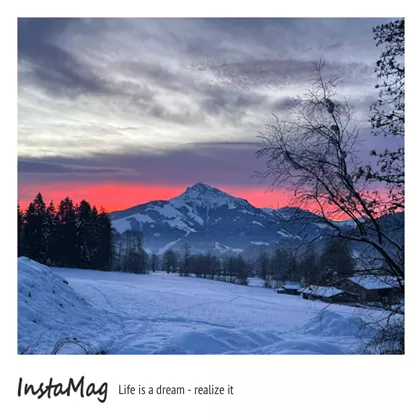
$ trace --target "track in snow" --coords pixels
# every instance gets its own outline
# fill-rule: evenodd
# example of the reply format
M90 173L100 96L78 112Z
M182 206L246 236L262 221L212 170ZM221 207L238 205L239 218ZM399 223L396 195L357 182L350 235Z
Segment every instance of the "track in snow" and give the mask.
M48 331L39 345L39 352L48 352L56 338L65 335L74 336L110 353L119 354L143 354L154 353L177 354L241 354L246 353L257 354L276 353L299 354L317 353L330 354L348 353L354 351L373 334L372 329L363 330L361 316L355 308L304 300L299 296L280 295L267 288L242 286L204 279L164 274L139 275L72 269L48 268L37 264L32 274L30 270L35 262L25 263L23 268L26 278L38 284L47 284L44 277L37 279L40 273L52 282L62 283L62 279L68 280L67 301L84 300L87 304L77 307L77 313L64 312L55 300L64 297L52 294L47 290L34 294L39 298L36 309L31 309L22 299L19 304L19 343L26 345ZM32 323L35 310L42 321ZM311 322L318 317L323 310L321 321ZM24 290L21 298L26 300Z

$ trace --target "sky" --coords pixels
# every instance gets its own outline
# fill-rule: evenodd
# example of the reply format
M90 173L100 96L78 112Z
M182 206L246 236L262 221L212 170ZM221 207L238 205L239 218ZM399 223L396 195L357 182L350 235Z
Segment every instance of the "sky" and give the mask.
M326 59L328 71L340 75L340 92L355 105L359 120L368 120L370 106L377 98L374 69L381 50L375 46L372 28L386 19L291 19L287 18L271 19L41 19L19 18L18 25L18 198L24 208L40 190L46 201L58 202L68 196L79 202L82 198L109 211L122 209L152 200L172 198L197 182L203 182L245 199L257 207L282 207L290 203L290 195L284 188L270 191L268 182L261 184L254 173L264 169L264 162L255 158L255 153L261 146L258 136L266 124L273 123L273 114L281 118L294 96L301 94L310 86L311 60ZM363 159L372 148L385 148L390 140L373 136L367 123L359 153Z

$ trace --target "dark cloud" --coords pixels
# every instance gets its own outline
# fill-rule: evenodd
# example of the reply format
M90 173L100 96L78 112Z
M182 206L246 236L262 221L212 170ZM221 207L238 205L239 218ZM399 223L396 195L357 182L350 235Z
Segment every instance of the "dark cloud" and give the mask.
M141 147L118 152L108 153L96 153L90 156L82 157L51 157L19 159L19 179L21 184L53 184L63 182L94 183L110 183L114 182L146 184L190 185L200 180L210 184L225 183L227 179L231 185L243 186L258 185L258 180L252 177L254 173L264 169L264 162L255 158L255 152L261 147L261 143L254 138L245 139L236 139L229 141L194 143L188 144L174 148L168 148L159 153ZM389 147L395 148L404 143L402 139L383 137L374 137L367 128L360 132L360 137L363 141L357 151L358 156L362 157L365 162L369 161L369 152L374 148L379 151Z
M309 59L295 59L289 50L289 57L280 58L276 44L280 43L290 50L293 46L296 35L305 41L299 45L299 49L307 50L307 44L324 41L324 49L339 50L345 44L344 31L357 30L362 26L373 25L376 21L363 22L359 19L352 20L282 19L162 19L158 20L138 19L20 19L18 27L18 43L19 59L31 63L31 72L24 76L53 94L77 94L81 93L126 95L130 92L128 84L119 81L105 80L90 66L78 58L74 52L60 48L60 38L75 33L87 38L94 38L99 42L98 33L118 30L121 36L139 38L146 43L154 40L163 44L168 50L173 49L190 69L210 71L227 82L242 87L255 87L261 85L277 86L283 84L295 84L307 81L311 66ZM194 84L194 80L182 71L175 72L166 66L164 61L160 64L140 59L142 55L134 54L135 61L114 63L113 67L123 74L128 74L134 77L142 77L148 87L155 85L180 92ZM355 83L354 74L358 74L358 81L370 72L360 63L351 62L347 64L333 63L334 69L347 83ZM228 53L248 44L251 51L242 53L242 59L238 60L236 52L232 61ZM313 31L315 27L318 33L315 39L304 38L305 29ZM325 22L335 22L334 28L342 22L346 24L339 30L331 31ZM272 52L271 57L260 58L262 46ZM180 31L184 24L190 29L186 34ZM333 36L332 40L324 39L326 33ZM153 23L154 31L148 27ZM206 58L204 62L199 57Z
M82 93L104 93L105 84L96 76L92 72L89 68L79 61L71 54L60 48L48 43L44 43L28 52L18 54L20 60L29 60L32 65L29 77L32 83L35 83L48 91L54 95L68 95L72 96Z
M120 169L111 168L103 167L93 167L81 165L73 164L46 162L43 160L35 160L31 161L23 160L18 160L18 173L43 174L72 174L76 173L81 174L104 174L108 173L110 174L123 171Z
M20 182L54 182L72 177L81 182L92 180L106 181L194 183L198 176L203 182L216 183L229 179L234 184L249 185L252 173L263 163L254 160L255 136L270 119L270 114L284 112L292 103L292 97L310 86L311 61L326 58L328 65L326 73L338 75L343 82L343 88L365 119L375 98L373 66L379 53L373 40L372 27L384 20L358 19L94 19L19 19L18 24ZM369 135L363 153L380 140Z
M205 97L200 102L200 106L205 114L218 115L222 114L226 116L227 114L232 118L238 118L243 111L254 110L268 101L267 96L253 92L240 92L219 87L213 86L215 87L209 87L205 89L201 89L201 94Z
M92 72L91 68L78 59L70 52L54 44L55 38L65 31L77 21L63 18L64 19L20 19L18 23L18 56L19 62L26 62L30 64L29 74L25 73L26 78L20 78L19 82L28 82L37 84L54 95L72 95L82 93L100 93L106 90L103 81Z
M39 45L52 38L56 35L63 32L71 25L78 21L78 20L66 18L18 18L18 47L19 53L27 51L32 47Z
M253 182L252 177L254 170L259 169L259 163L255 158L255 153L260 145L259 142L223 142L217 143L188 144L175 150L166 150L163 154L148 153L143 150L132 150L125 152L104 154L98 153L88 157L79 158L61 157L54 157L38 159L34 158L19 160L19 179L31 183L44 183L53 184L68 179L68 173L72 174L71 180L75 179L88 183L93 181L101 183L114 182L144 183L157 184L163 183L178 184L188 184L193 183L200 179L204 182L213 183L219 183L228 180L231 185L248 185Z
M295 100L293 98L289 97L284 97L286 98L283 98L274 102L273 105L273 112L275 112L280 111L280 112L289 110L295 104Z

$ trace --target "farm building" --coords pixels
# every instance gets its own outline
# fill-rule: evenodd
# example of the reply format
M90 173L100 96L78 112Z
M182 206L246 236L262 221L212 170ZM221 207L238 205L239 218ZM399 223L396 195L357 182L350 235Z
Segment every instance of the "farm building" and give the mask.
M300 285L292 284L287 284L275 290L277 291L276 292L281 294L298 295L300 294L299 289L300 291L301 287Z
M353 295L335 287L329 286L316 286L312 285L300 290L299 291L304 299L315 300L321 300L328 303L332 303L351 302L355 300Z
M376 302L391 303L398 302L403 296L403 291L395 277L389 276L370 275L366 276L355 276L338 281L336 285L347 292L355 294L359 296L359 301L364 302Z

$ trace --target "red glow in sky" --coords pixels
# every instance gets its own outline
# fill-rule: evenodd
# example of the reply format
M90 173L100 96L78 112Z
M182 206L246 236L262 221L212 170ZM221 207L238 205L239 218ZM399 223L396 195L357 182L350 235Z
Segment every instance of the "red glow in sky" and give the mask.
M78 184L65 183L61 184L48 184L38 187L31 185L20 185L18 194L20 206L23 212L39 191L43 194L44 201L48 204L52 199L57 208L61 200L67 196L71 198L74 203L78 203L83 199L87 200L91 205L95 205L99 210L102 206L108 212L125 209L154 200L168 200L182 194L189 185L139 185L111 183L107 184ZM267 187L248 187L213 185L215 187L233 196L243 198L256 207L280 208L293 205L291 193L285 190L267 191ZM316 212L317 207L314 203L313 208L308 205L304 208ZM335 212L333 219L340 219ZM343 219L349 218L343 214Z
M175 186L159 185L99 184L90 184L76 185L68 183L58 185L51 184L42 186L22 185L19 188L19 199L21 207L26 209L27 206L33 199L38 192L42 193L45 202L53 200L57 207L61 200L68 196L75 202L80 202L83 198L98 208L103 207L109 212L117 210L122 210L140 204L155 200L167 200L183 193L188 186L184 185ZM235 187L219 185L213 187L218 188L225 192L234 196L246 199L253 205L257 207L264 207L279 208L289 205L288 193L283 191L267 192L265 187Z

